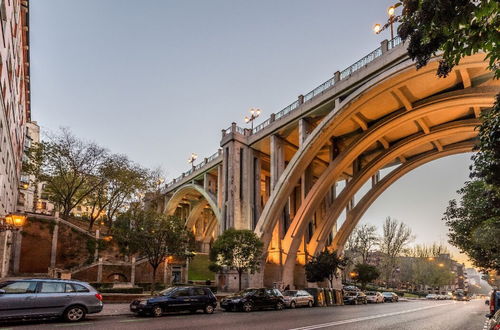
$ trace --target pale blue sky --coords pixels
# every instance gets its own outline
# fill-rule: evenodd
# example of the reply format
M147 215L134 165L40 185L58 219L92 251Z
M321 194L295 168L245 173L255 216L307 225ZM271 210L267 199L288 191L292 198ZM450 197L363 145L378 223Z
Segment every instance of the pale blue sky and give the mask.
M95 141L148 167L162 166L170 179L188 169L187 158L193 151L203 157L211 154L219 148L220 131L235 120L239 125L250 107L260 107L263 111L263 119L292 102L300 94L308 91L377 47L380 41L389 35L374 35L371 29L374 23L386 20L386 9L394 0L357 0L343 1L321 0L163 0L30 0L30 11L32 106L33 120L37 120L44 130L55 130L61 126L68 126L79 136ZM365 216L362 221L380 225L388 214L410 224L417 236L417 242L446 241L446 230L441 218L448 201L467 178L470 155L461 155L434 162L406 176L382 195Z

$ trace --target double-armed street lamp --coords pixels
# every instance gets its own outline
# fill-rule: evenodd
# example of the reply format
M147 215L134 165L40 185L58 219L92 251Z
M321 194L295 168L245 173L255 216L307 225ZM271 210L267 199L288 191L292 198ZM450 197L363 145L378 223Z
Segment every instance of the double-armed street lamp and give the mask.
M197 158L199 156L195 153L191 153L191 155L188 160L188 163L191 164L192 167L194 167L194 162Z
M373 30L376 34L378 34L390 27L391 39L391 40L394 39L394 23L398 21L400 17L401 16L396 16L395 13L396 8L400 6L400 3L398 3L394 5L389 7L387 11L389 18L386 24L382 25L378 23L374 25Z
M251 117L245 116L245 123L247 123L251 122L251 129L253 133L253 121L257 118L258 118L261 112L261 109L257 108L251 108L249 111L251 115L249 116Z

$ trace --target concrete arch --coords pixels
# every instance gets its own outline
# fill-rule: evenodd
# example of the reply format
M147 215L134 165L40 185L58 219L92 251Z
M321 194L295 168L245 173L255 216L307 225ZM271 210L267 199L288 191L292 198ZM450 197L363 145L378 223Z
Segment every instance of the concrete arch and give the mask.
M358 112L363 102L361 95L368 92L383 81L388 86L385 91L402 83L399 78L392 76L402 72L415 71L412 62L408 60L382 73L369 82L359 88L336 106L336 110L330 112L305 140L303 144L291 159L275 186L258 222L255 231L263 240L267 244L280 213L299 178L316 155L332 136L335 129L342 122L349 119ZM364 145L357 144L350 147L350 151L345 154L351 155L360 154L364 148L382 138L384 134L396 128L404 122L419 119L432 112L448 108L467 105L481 107L491 107L494 96L499 90L494 86L484 86L482 87L470 88L442 94L428 98L422 101L409 111L401 110L395 111L386 118L381 120L365 132L363 140ZM352 162L352 159L343 159L343 165L337 157L332 163L343 168ZM314 209L318 201L311 197L303 202L312 203L310 208ZM422 71L414 72L414 76L422 75ZM474 64L484 66L483 62ZM435 70L431 65L428 70ZM443 102L448 102L444 107Z
M355 158L359 156L366 148L377 141L386 134L406 122L413 121L434 112L447 110L459 106L479 106L486 107L491 106L497 89L485 87L487 88L473 88L464 93L451 92L443 94L424 103L410 111L399 111L372 126L358 139L332 161L327 169L312 188L295 215L299 219L310 218L320 202L319 196L324 196L333 178L338 176L345 168L351 165ZM265 236L275 224L277 218L288 197L287 193L293 189L297 180L282 181L282 177L287 177L286 172L290 175L299 175L301 167L299 158L307 159L314 151L307 150L307 143L294 156L279 181L281 185L277 185L269 200L259 221L260 226L256 227L256 232L261 234L265 243L269 238ZM313 135L318 135L316 140L324 142L329 138L326 127L330 123L334 126L337 119L333 117L321 123L314 131ZM289 230L293 237L300 234L299 222L294 219ZM311 134L306 141L313 141Z
M316 230L309 244L308 251L311 255L326 238L327 234L327 228L331 228L340 214L352 197L365 182L381 168L388 164L402 154L411 150L420 145L438 140L450 136L467 134L467 133L475 135L475 129L480 122L476 120L465 120L441 125L432 129L428 134L421 132L413 135L401 141L375 158L356 176L352 180L345 188L328 211L328 216L322 228ZM304 230L307 225L306 221L307 217L299 216L299 211L293 220L292 224L283 241L285 260L284 274L283 278L289 279L293 275L293 268L297 251L299 247ZM316 185L326 185L331 186L332 181L328 182L319 179ZM314 197L320 200L325 195L319 195ZM334 183L337 177L330 176ZM335 172L335 168L328 169ZM326 177L329 177L328 173L324 173ZM300 214L307 214L307 211Z
M165 213L169 215L174 215L175 211L179 204L186 195L190 193L196 193L201 195L206 202L210 207L214 214L218 224L220 227L221 219L221 214L219 209L217 205L216 197L208 191L204 190L201 186L194 184L188 184L179 188L172 196L167 203L165 209ZM202 201L192 210L197 209L197 212L201 212L204 207L200 209L198 208Z
M332 243L333 248L342 250L348 238L359 221L366 211L372 204L385 190L402 177L413 170L421 166L437 159L452 155L471 152L476 144L475 140L453 144L444 148L443 151L435 150L425 153L408 162L403 164L392 171L383 178L372 188L367 192L359 202L348 214L346 219L337 233ZM324 246L318 246L315 253L324 248Z

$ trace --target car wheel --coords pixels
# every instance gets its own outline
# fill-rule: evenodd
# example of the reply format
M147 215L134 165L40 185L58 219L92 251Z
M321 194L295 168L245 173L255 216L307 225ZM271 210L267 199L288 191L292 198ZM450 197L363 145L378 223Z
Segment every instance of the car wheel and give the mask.
M309 308L313 307L313 302L309 300L308 303L308 307L311 307Z
M283 310L284 306L283 302L280 301L276 303L275 309L278 310Z
M358 304L357 300L353 300L353 305L357 305Z
M363 304L367 304L367 301L365 300L364 299Z
M251 312L253 309L253 307L251 303L249 302L245 302L242 307L243 311L246 312Z
M293 300L290 304L290 308L294 309L295 307L296 309L296 304Z
M213 314L214 312L214 307L211 305L206 305L204 309L204 313L207 314Z
M65 310L64 314L63 315L64 319L69 322L77 322L82 320L85 318L86 312L85 308L82 306L77 306L71 306Z
M155 317L159 317L163 315L163 311L161 307L157 305L158 306L154 306L152 310L152 315Z

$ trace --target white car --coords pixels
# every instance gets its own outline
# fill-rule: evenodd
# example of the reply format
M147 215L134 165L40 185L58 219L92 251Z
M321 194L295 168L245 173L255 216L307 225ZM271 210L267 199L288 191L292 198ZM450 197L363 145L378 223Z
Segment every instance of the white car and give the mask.
M382 303L384 302L384 298L382 294L380 292L370 291L368 292L366 292L366 296L368 304L369 303Z
M429 300L433 300L437 299L437 295L435 294L428 294L425 298Z

